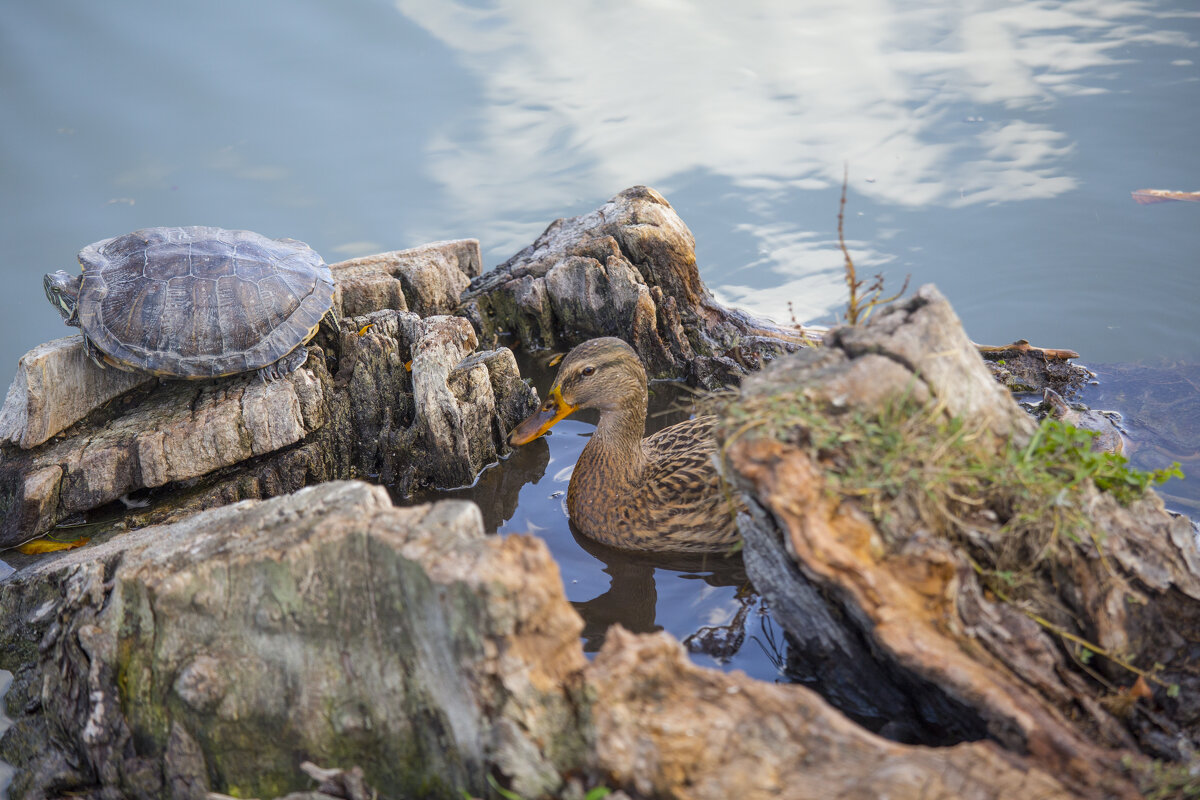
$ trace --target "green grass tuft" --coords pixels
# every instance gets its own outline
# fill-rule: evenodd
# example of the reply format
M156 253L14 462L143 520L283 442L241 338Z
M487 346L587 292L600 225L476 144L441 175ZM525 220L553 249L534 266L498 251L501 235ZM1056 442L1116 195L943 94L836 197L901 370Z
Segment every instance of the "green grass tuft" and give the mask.
M983 426L947 416L939 406L923 407L908 399L897 400L877 412L823 408L799 393L731 401L724 411L727 441L751 430L803 448L825 471L827 490L856 503L872 517L889 547L899 548L915 530L931 532L965 549L986 587L1007 600L1030 600L1047 567L1082 554L1103 556L1102 535L1089 517L1090 488L1106 493L1125 506L1139 500L1151 486L1182 475L1178 464L1149 473L1133 468L1123 456L1090 450L1093 434L1056 419L1042 422L1028 442L1020 444L999 440Z

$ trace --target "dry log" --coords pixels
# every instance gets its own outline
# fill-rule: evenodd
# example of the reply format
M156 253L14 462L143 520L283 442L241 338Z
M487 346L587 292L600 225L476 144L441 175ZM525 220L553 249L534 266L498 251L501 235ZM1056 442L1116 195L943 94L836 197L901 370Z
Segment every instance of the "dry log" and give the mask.
M335 481L268 501L250 501L207 511L172 525L146 528L84 550L58 553L0 583L0 666L17 674L8 698L16 723L0 742L0 756L20 767L12 794L19 800L43 796L216 798L225 795L269 797L306 788L294 756L301 751L319 763L355 764L362 772L309 769L323 783L316 794L355 796L370 785L387 797L486 797L488 773L522 797L581 796L583 786L605 785L641 796L703 800L840 797L852 798L950 796L988 800L1019 791L1043 799L1076 797L1052 775L987 741L934 749L893 743L860 729L805 687L768 684L690 665L682 646L665 634L634 636L616 628L593 663L585 661L579 643L582 622L571 608L546 545L534 537L486 537L476 507L457 501L395 509L383 488Z
M889 667L932 685L985 721L989 737L1091 796L1137 796L1131 774L1122 767L1122 755L1188 761L1198 738L1200 683L1189 642L1200 639L1200 558L1190 524L1166 513L1152 492L1128 506L1086 481L1056 501L1076 516L1058 516L1051 497L1036 517L1009 523L1019 486L963 496L965 474L1031 442L1035 424L990 377L943 296L926 286L916 296L878 315L866 326L833 330L820 350L788 356L746 381L740 398L727 409L723 443L729 477L766 513L743 520L750 577L778 610L790 588L786 570L758 571L755 563L787 560L831 602L837 618L847 620ZM875 459L884 448L900 446L880 423L875 436L858 436L847 421L888 418L889 409L898 426L918 417L949 432L910 459L912 480L887 472L886 462L865 478L887 488L877 491L850 478L856 454ZM1023 584L1019 600L1000 596L1003 574L987 558L1028 545L1023 535L1041 543L1017 569ZM981 455L940 488L923 466L956 446ZM1148 702L1121 698L1142 672L1149 676L1153 696ZM800 637L807 621L784 614L779 621ZM1076 526L1056 537L1062 519ZM940 524L930 508L946 514Z

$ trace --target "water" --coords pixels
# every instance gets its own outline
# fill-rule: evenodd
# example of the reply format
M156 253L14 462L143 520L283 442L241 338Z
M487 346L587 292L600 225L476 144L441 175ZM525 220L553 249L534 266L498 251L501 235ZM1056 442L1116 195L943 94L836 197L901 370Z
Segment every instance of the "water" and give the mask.
M1200 13L1190 0L975 0L957 5L913 0L739 4L653 0L606 3L215 0L201 4L6 1L0 21L0 279L0 374L31 346L69 332L41 296L41 273L74 266L74 253L89 242L151 225L220 225L305 240L331 261L440 239L478 237L490 266L531 241L551 219L589 211L628 185L648 183L666 195L696 235L700 273L721 298L777 318L828 322L844 300L835 217L843 168L851 173L846 235L862 273L882 272L890 284L934 282L949 296L974 340L998 345L1022 336L1039 345L1077 349L1088 363L1199 362L1200 204L1134 205L1128 193L1141 188L1200 190ZM598 552L570 538L557 497L587 425L563 423L549 442L526 449L482 478L476 492L492 492L486 513L499 531L541 531L560 561L569 597L589 614L588 648L609 618L641 631L663 626L681 637L736 617L744 578L737 563L665 564ZM730 662L768 678L780 659L749 641ZM769 643L768 620L753 606L749 631Z

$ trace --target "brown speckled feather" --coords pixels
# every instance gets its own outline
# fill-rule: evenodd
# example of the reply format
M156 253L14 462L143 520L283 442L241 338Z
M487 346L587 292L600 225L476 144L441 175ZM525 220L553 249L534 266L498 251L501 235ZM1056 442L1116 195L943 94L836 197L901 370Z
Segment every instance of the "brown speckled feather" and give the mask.
M712 433L717 418L706 416L679 423L642 440L642 448L647 457L643 489L636 495L665 549L676 551L715 551L731 549L738 539L733 510L722 488L714 463L715 449Z

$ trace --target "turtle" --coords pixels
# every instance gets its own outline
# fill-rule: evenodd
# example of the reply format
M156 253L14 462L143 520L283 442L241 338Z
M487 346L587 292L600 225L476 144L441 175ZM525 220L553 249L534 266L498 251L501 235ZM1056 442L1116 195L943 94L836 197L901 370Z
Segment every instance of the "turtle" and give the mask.
M334 285L330 269L309 245L292 239L271 239L250 231L192 226L148 228L89 244L77 254L83 273L73 276L62 270L44 275L45 294L69 326L80 327L89 356L96 365L178 379L202 380L255 371L264 379L278 379L302 365L308 356L305 346L325 319L337 324L333 314Z

